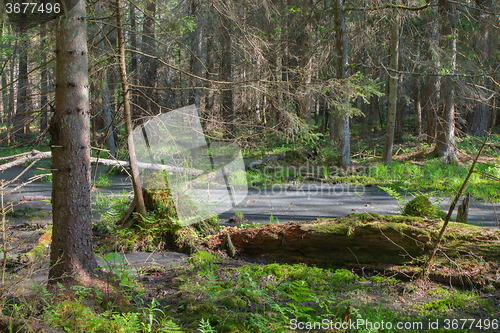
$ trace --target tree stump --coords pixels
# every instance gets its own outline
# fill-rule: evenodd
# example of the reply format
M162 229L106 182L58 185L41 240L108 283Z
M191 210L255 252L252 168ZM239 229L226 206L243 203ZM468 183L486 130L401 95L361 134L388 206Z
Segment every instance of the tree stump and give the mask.
M458 207L457 214L456 222L467 223L468 221L469 204L470 200L470 193L467 193L463 200L461 205Z

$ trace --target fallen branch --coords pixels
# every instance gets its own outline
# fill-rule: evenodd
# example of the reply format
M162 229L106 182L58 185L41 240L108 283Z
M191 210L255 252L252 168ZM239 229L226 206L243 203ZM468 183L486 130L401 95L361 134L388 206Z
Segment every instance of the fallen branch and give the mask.
M21 165L27 162L31 162L43 159L50 158L51 158L51 152L41 152L36 150L32 150L31 153L13 161L0 165L0 171L4 171L8 169L16 166Z
M35 150L29 153L24 153L22 157L10 162L0 165L0 171L2 172L10 168L21 165L27 162L31 162L36 161L43 159L51 158L51 152L42 152ZM138 162L138 166L140 169L157 170L164 170L168 172L175 172L184 173L197 176L201 175L205 172L199 169L178 167L151 163L146 163ZM127 168L129 167L129 162L117 160L105 159L98 159L91 156L91 164L94 165L96 164L108 166L117 167L119 166Z

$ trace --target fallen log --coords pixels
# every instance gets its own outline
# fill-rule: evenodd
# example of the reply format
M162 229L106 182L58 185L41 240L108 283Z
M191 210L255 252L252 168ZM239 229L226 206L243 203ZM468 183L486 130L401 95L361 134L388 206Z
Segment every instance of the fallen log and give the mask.
M21 165L27 162L31 162L43 159L51 158L51 152L42 152L35 150L29 153L23 153L22 157L10 162L0 165L0 173L8 169L16 166ZM142 169L155 170L163 170L169 172L177 172L184 173L197 176L202 175L204 171L192 168L175 167L173 166L150 163L146 163L138 162L138 167ZM115 167L120 167L129 168L129 162L124 161L90 157L92 166L96 164Z
M365 213L363 214L354 214L338 219L321 219L309 222L290 222L283 224L270 224L263 226L245 229L234 227L228 227L219 234L209 238L202 244L209 250L225 251L228 235L236 253L243 256L255 257L284 262L298 262L331 264L342 266L350 263L369 264L392 264L396 265L411 264L422 264L432 248L432 242L437 236L443 220L429 220L417 217L397 216L383 216ZM450 259L467 256L481 259L486 262L500 263L500 231L458 223L451 223L440 250Z
M8 169L16 166L21 165L27 162L31 162L43 159L50 158L51 158L51 152L42 152L35 150L33 150L33 151L11 162L10 162L0 165L0 171L4 171Z

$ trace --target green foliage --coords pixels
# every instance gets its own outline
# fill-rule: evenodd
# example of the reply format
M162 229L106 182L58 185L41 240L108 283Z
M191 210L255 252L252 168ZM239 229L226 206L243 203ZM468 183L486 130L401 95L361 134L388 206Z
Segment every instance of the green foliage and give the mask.
M204 268L209 268L212 270L214 266L214 262L216 259L216 257L207 251L197 251L191 255L190 260L191 264Z
M116 252L111 252L104 257L100 257L101 260L103 260L103 264L101 264L101 268L110 272L114 273L117 277L117 282L119 282L120 286L125 287L130 287L134 285L130 278L132 271L125 260L123 256Z
M388 306L384 307L379 305L380 306L369 306L357 308L352 308L353 315L351 320L364 320L365 322L376 323L401 321L403 318L395 312L390 310ZM384 326L384 330L380 330L375 327L370 328L367 324L368 327L362 327L355 332L362 333L395 332L400 332L394 326L389 329ZM411 322L411 318L406 319Z
M448 313L451 309L459 310L469 308L487 308L491 310L491 301L480 298L478 294L471 292L454 290L450 291L439 287L432 290L428 291L428 295L438 297L424 304L419 307L420 310L434 311L438 313L444 314Z
M294 302L290 302L286 305L290 308L287 309L293 318L298 320L300 318L310 321L312 317L307 313L315 310L308 306L303 305L305 302L314 301L313 294L306 281L301 280L297 280L290 284L290 292L286 294Z
M270 218L270 219L269 223L272 224L280 224L279 220L276 216L275 218L271 213Z
M393 162L388 166L378 163L369 169L368 177L385 188L398 189L404 191L421 191L432 192L432 195L454 195L461 185L468 172L469 165L447 164L442 164L438 159L432 159L425 162L422 166L409 163ZM478 164L475 169L478 171L470 177L468 185L468 190L475 199L496 202L500 200L500 182L495 175L499 175L499 171L496 165Z
M198 330L201 333L216 333L216 332L212 327L208 319L206 320L202 318L199 323Z
M110 186L110 182L109 177L105 174L99 174L99 178L97 179L93 185L97 187L108 187Z
M419 195L414 198L407 203L404 209L403 214L407 216L425 217L432 218L436 218L443 217L444 213L440 211L431 203L427 197L423 195Z
M57 303L45 313L46 321L52 325L50 326L63 328L68 332L101 332L105 333L110 332L127 332L119 324L97 314L90 308L84 305L79 301L68 300Z

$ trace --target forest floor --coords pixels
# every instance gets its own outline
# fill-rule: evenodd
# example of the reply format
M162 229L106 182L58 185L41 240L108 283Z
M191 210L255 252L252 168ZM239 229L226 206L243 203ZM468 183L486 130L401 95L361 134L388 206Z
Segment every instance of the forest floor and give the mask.
M492 284L465 289L423 280L397 279L389 274L385 266L364 268L355 263L349 267L314 267L301 264L282 264L260 261L227 259L202 251L189 255L162 251L134 253L123 256L117 253L101 253L100 266L114 272L120 283L118 290L76 286L70 290L48 291L44 286L48 268L47 244L43 243L43 254L21 268L8 268L7 284L2 286L2 314L0 328L6 331L17 321L24 331L63 332L307 332L500 332L500 293ZM258 167L247 174L250 189L248 198L238 208L221 216L223 225L233 215L241 217L240 226L244 228L260 223L313 220L318 217L338 217L367 211L385 214L401 213L401 205L420 192L428 194L444 211L449 200L438 200L451 194L467 171L467 157L457 165L448 166L426 159L429 147L422 145L408 152L396 147L395 161L390 168L370 161L377 148L359 148L356 168L344 174L326 174L319 170L292 175L282 170L295 170L307 161L310 151L306 149L285 158L285 163L275 162ZM25 201L22 197L50 196L50 182L37 182L29 185L12 197L19 205L7 217L16 242L28 240L17 252L26 252L38 244L51 220L51 206L43 201ZM470 219L474 224L498 228L498 203L498 178L500 174L495 158L487 157L469 187L478 199L471 204ZM96 236L105 228L112 228L112 222L128 207L130 186L123 176L97 176L102 185L94 195L93 205ZM319 154L323 164L332 162L326 154ZM374 183L384 186L384 191L379 190ZM23 287L14 293L14 285ZM281 154L278 149L269 154ZM362 166L370 167L367 174ZM14 280L12 289L6 288ZM329 189L337 189L335 195ZM467 143L466 147L478 145Z

